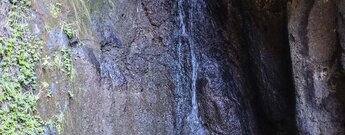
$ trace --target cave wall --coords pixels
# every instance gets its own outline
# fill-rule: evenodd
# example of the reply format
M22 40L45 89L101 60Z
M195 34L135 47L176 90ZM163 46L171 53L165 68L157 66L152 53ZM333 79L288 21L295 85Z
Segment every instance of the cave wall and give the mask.
M339 39L338 35L342 35L343 31L337 31L337 28L343 27L341 24L337 26L337 20L342 18L337 14L341 14L337 9L337 1L305 1L291 1L289 4L289 37L291 52L296 94L296 120L299 134L344 134L344 103L342 98L344 93L343 78L343 70L341 67L342 51Z

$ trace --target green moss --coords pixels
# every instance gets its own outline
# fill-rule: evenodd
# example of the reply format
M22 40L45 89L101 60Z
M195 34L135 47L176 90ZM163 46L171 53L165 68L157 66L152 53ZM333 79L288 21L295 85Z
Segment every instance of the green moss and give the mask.
M38 61L42 60L42 64L43 68L57 68L66 75L71 82L73 81L73 64L70 50L68 48L64 48L42 59L40 47L41 49L43 43L41 39L31 33L28 21L30 20L28 11L30 10L31 0L21 0L11 5L11 10L9 14L8 23L11 27L10 32L10 36L6 37L0 37L0 135L9 135L16 134L20 135L33 134L42 134L45 126L52 126L61 133L62 128L63 110L59 115L47 120L47 122L43 121L38 115L36 108L37 101L40 96L35 93L40 93L38 89L37 75L35 71ZM81 0L66 1L62 4L56 3L50 6L50 12L54 18L50 18L57 21L52 25L61 27L68 38L72 38L74 36L78 36L79 31L84 23L85 18L88 18L88 13L79 18L80 14L76 13L86 9L85 2ZM68 2L72 2L71 6L73 7L75 18L75 23L67 23L61 20L74 20L65 18L62 9ZM49 87L49 82L42 81L41 88L46 89ZM66 96L71 98L75 95L69 90ZM82 3L82 8L78 7L78 3ZM50 97L52 93L48 93Z
M2 38L0 42L0 55L2 58L0 66L2 74L0 80L0 133L5 135L20 134L18 135L31 134L39 134L43 132L43 126L44 122L38 117L36 109L37 96L34 94L37 88L35 68L36 64L39 59L40 55L39 49L42 43L40 39L30 33L29 24L25 21L28 21L28 10L31 5L31 0L22 0L11 5L11 9L8 21L11 27L10 36L5 38Z
M70 81L73 81L73 65L71 55L70 50L69 50L66 48L62 49L61 51L63 58L63 71L65 71L66 72L68 77Z

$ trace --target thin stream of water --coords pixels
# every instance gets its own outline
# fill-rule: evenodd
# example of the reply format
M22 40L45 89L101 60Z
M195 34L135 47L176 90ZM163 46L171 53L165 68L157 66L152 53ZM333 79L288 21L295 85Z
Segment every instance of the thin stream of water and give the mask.
M194 26L193 28L194 13L192 12L196 11L196 0L179 0L178 3L179 24L180 34L178 46L178 55L179 67L182 71L182 65L181 61L182 56L181 52L181 48L183 44L182 42L182 38L188 39L187 40L187 42L189 46L190 52L190 57L192 66L191 73L191 103L192 108L187 118L188 125L192 134L204 134L204 131L201 124L199 116L199 111L198 107L197 94L196 83L198 75L198 62L196 54L196 46L193 40L193 34ZM183 6L184 2L186 2L191 5L188 5L189 9L186 11L190 12L188 14L188 20L186 23L185 20L186 14ZM188 31L187 30L187 26L189 26ZM180 83L177 84L180 85Z

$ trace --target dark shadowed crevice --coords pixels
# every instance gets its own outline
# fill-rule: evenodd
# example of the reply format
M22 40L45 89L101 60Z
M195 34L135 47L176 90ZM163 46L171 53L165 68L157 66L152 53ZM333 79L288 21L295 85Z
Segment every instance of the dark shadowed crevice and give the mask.
M256 121L252 114L252 110L249 103L252 97L253 93L249 93L249 89L251 89L251 84L248 83L247 72L245 65L247 57L244 52L246 48L244 40L241 29L243 27L242 10L241 1L215 1L207 0L207 11L206 13L208 17L212 18L215 28L216 35L218 35L216 44L211 44L210 48L214 48L210 50L210 52L221 56L219 60L221 64L221 77L225 83L226 89L223 90L223 95L230 100L234 100L233 101L230 108L237 108L236 113L237 117L240 119L239 121L241 128L238 133L247 134L251 134L256 133L255 122ZM235 116L227 116L229 121L233 120ZM232 132L232 134L236 134L236 132Z
M339 0L335 3L338 5L337 22L337 26L338 48L337 54L336 56L339 62L336 72L337 74L331 78L331 79L330 83L335 86L336 86L336 88L339 92L339 94L337 94L337 99L341 102L342 106L342 111L345 112L345 83L342 82L345 82L345 1Z
M258 128L262 134L296 134L295 117L295 95L292 76L291 67L290 49L289 46L287 24L287 13L285 3L284 1L262 1L258 2L248 1L244 1L243 6L245 10L243 13L244 22L243 31L243 35L244 40L247 45L245 54L248 56L248 63L246 64L248 71L248 81L251 85L250 93L252 94L253 98L251 102L257 119Z

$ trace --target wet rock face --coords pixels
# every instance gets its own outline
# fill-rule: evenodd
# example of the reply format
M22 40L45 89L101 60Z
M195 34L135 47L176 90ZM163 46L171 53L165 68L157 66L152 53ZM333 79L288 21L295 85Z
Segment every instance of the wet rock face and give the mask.
M88 95L98 98L98 108L90 106L95 109L87 113L98 115L95 119L90 115L84 116L93 123L85 123L89 128L90 133L112 134L116 133L127 134L138 134L142 133L159 134L190 134L194 133L205 134L248 134L254 132L251 112L245 112L250 103L245 103L242 94L246 79L240 80L234 80L245 73L240 68L240 60L236 59L236 55L240 55L238 39L231 41L226 36L232 32L221 33L228 30L237 31L236 25L219 29L221 23L218 19L223 16L217 16L208 19L208 14L212 16L217 8L213 4L217 6L222 4L205 1L193 1L189 0L173 1L145 1L117 1L113 3L109 3L93 9L91 16L96 44L86 43L88 48L92 48L87 55L91 54L89 62L95 67L94 71L99 73L99 80L98 89L86 89L86 95L94 93L99 94ZM91 1L91 5L96 5L98 1ZM88 71L81 68L81 72ZM233 12L230 17L235 16ZM90 129L97 126L97 129ZM226 6L224 10L229 10Z
M94 35L98 44L88 44L89 48L94 48L86 55L90 55L90 63L96 67L94 71L99 73L99 89L86 89L86 94L98 93L90 96L98 98L98 108L90 106L96 110L91 110L88 114L97 114L98 118L93 118L89 115L85 116L91 121L95 121L89 126L91 133L112 134L116 133L125 134L138 134L142 133L157 134L191 134L200 129L195 129L195 117L202 125L203 133L208 134L220 133L225 134L233 133L237 134L250 133L247 122L249 118L244 110L240 92L239 84L235 84L233 77L235 73L228 67L235 66L228 61L234 61L223 57L227 55L228 51L221 48L232 44L225 44L215 26L211 26L214 22L212 18L206 18L207 5L199 0L197 5L191 1L179 1L182 7L178 7L178 1L146 1L138 1L114 2L115 7L111 7L112 3L102 5L91 12ZM197 103L193 105L193 89L195 91ZM182 27L188 31L186 37L181 31ZM193 113L193 107L197 107L198 113ZM195 7L191 11L193 3ZM179 15L183 17L179 21ZM98 127L96 130L91 127ZM180 25L182 21L184 26Z
M67 101L64 110L64 134L165 134L169 135L182 134L222 134L227 135L274 134L344 134L344 91L343 56L345 31L343 25L345 10L343 1L333 1L283 0L279 1L269 0L140 0L89 0L91 25L90 34L86 39L81 39L80 44L71 46L76 74L76 79L72 85L75 96L72 98L56 96L55 102L41 101L40 105L48 106L58 102L62 102L62 98ZM55 33L53 31L50 36L57 38L47 39L67 46L68 42L62 31Z
M97 90L101 98L103 98L99 108L101 110L100 119L102 119L98 133L105 134L174 134L174 130L173 107L174 103L173 88L173 81L170 76L168 64L170 64L167 45L171 27L171 23L168 19L172 9L168 1L114 1L114 8L111 3L102 5L91 12L93 28L95 32L94 35L97 40L100 51L97 52L96 57L99 56L101 89ZM91 1L91 3L97 3L97 1ZM154 7L160 7L159 9Z
M241 60L246 60L240 55L242 43L239 43L242 37L231 37L230 34L238 32L239 24L229 25L233 20L240 21L238 17L234 12L239 10L229 8L235 6L236 2L221 1L217 2L213 1L198 1L203 4L196 4L196 9L192 12L188 12L195 15L191 20L194 27L192 31L195 43L197 55L199 59L198 63L197 92L201 120L205 128L209 134L250 134L256 132L252 123L254 118L251 111L247 110L250 105L244 101L246 97L244 94L247 89L244 85L247 83L245 78L241 78L238 76L244 76L245 72L241 68ZM235 20L227 19L223 21L223 18L231 18ZM229 7L223 6L225 5L229 5ZM210 18L206 17L208 16L213 16Z

